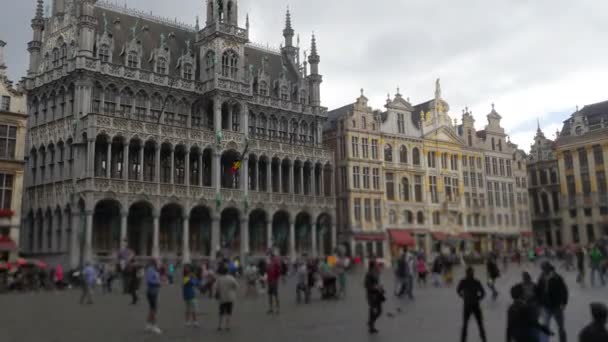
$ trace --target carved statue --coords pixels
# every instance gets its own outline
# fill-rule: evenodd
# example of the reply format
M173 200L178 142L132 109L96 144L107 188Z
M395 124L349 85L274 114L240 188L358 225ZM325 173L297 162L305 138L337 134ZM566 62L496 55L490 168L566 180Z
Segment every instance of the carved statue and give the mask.
M102 15L104 23L104 33L107 33L108 31L108 22L107 17L105 12L103 12Z
M133 27L131 27L131 34L133 41L136 37L137 31L139 23L139 18L138 18L135 23Z
M160 36L160 47L163 48L166 46L166 38L164 33L161 33Z

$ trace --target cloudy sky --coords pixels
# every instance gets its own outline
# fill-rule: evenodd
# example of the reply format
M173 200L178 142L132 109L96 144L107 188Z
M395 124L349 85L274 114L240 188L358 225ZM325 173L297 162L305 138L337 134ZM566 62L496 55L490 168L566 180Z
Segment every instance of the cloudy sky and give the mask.
M374 107L382 108L388 92L392 96L399 85L402 94L416 104L433 97L435 79L440 77L444 98L450 103L452 116L459 119L465 105L472 109L479 129L486 124L486 115L494 102L512 139L527 151L539 120L548 137L553 137L560 124L576 107L608 99L606 83L608 79L608 21L604 19L608 4L594 0L459 0L240 0L240 15L243 23L246 12L250 15L252 41L277 46L281 43L285 8L290 5L294 29L301 34L302 48L308 48L312 31L316 32L321 59L321 69L324 79L322 98L324 105L331 109L354 101L362 87ZM27 65L26 42L31 39L30 20L34 12L35 0L1 0L4 10L0 12L0 37L9 43L7 57L11 78L18 79L24 75ZM196 14L204 17L203 0L110 0L115 2L194 24Z

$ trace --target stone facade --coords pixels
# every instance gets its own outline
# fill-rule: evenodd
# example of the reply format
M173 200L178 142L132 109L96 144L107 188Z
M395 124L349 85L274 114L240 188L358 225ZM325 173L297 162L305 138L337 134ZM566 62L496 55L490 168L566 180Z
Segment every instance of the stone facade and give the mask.
M4 50L6 43L0 39L0 262L15 259L19 250L21 214L23 192L24 162L24 150L27 118L26 109L26 96L20 87L14 87L7 77L6 72L7 67L4 60Z
M532 218L532 224L534 232L535 244L540 246L557 247L562 246L564 242L563 237L563 230L561 216L561 204L558 162L554 150L554 142L546 137L539 127L536 134L527 162L529 195Z
M608 184L606 178L606 171L608 171L608 101L588 105L572 114L565 122L555 142L555 151L559 170L560 200L560 212L563 229L561 231L563 244L589 244L608 234Z
M237 1L207 0L207 21L203 28L188 26L96 0L67 0L55 3L51 17L42 16L43 1L39 0L32 26L34 34L29 46L31 61L27 79L29 124L24 230L22 240L28 253L55 256L74 266L85 260L113 257L120 248L128 246L140 257L158 257L188 260L213 257L219 249L233 255L263 254L269 247L276 247L282 255L293 257L304 251L314 255L330 253L336 241L333 178L333 152L321 145L321 128L328 115L320 100L319 57L313 35L308 58L301 59L299 46L293 44L294 32L287 12L283 46L279 51L260 47L249 41L249 17L244 28L239 25Z
M340 239L354 254L363 256L374 255L386 258L394 257L401 245L406 244L427 252L443 250L449 248L466 253L474 252L483 253L496 249L511 250L525 241L530 234L530 225L527 199L525 154L507 140L507 136L500 124L501 117L493 108L488 116L488 124L483 131L475 131L473 115L467 110L463 113L461 125L457 125L448 115L449 105L442 97L438 79L433 100L414 106L398 92L393 99L388 97L384 111L372 109L363 93L354 103L329 112L329 119L324 131L324 141L336 151L337 222Z

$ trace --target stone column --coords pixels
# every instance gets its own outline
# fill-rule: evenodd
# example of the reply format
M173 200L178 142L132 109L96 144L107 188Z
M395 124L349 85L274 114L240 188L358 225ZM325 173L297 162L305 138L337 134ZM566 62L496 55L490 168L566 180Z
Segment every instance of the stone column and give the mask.
M311 248L312 256L316 258L318 255L317 236L317 228L315 223L311 224Z
M289 235L289 254L291 261L295 261L296 259L296 251L295 230L295 218L290 218Z
M170 156L171 160L170 173L170 184L175 184L175 171L174 173L175 167L175 147L173 146L171 146L171 152Z
M140 182L143 182L144 178L144 156L145 146L143 143L140 145L139 156L139 162L140 168L139 172L138 179Z
M316 185L316 167L314 164L311 169L310 184L310 195L313 196L317 196Z
M81 226L80 221L80 212L71 212L71 223L70 242L69 253L70 267L75 270L80 264L80 254L79 231Z
M595 160L594 156L593 149L590 145L586 150L587 157L588 163L588 167L590 180L591 190L592 194L597 194L597 190L598 188L597 184L596 169ZM586 231L586 226L585 229Z
M190 151L188 150L185 155L185 185L189 187L190 185L191 170L190 169ZM188 193L190 193L189 190Z
M282 161L279 161L278 174L278 193L282 193L283 191L283 174Z
M122 249L123 245L123 244L127 246L128 246L128 236L127 232L128 218L128 211L121 211L121 216L120 237L120 242L119 244Z
M87 161L86 174L84 174L90 177L95 177L94 163L95 161L95 148L96 144L94 139L89 139L87 143L88 143L87 154Z
M325 180L324 176L325 176L324 168L322 167L320 171L320 196L323 197L325 196ZM373 174L372 176L372 183L373 181Z
M242 117L241 124L241 132L247 136L248 136L248 125L249 113L247 105L245 103L241 103L241 119Z
M272 223L272 219L269 219L267 223L265 224L267 225L266 230L266 237L267 249L269 250L273 248L273 240Z
M272 164L269 160L266 164L266 188L267 192L272 193Z
M201 149L201 153L199 155L199 186L203 187L203 152Z
M243 265L250 250L249 225L248 218L245 213L242 219L241 217L240 227L241 241L240 250L241 258L241 262Z
M160 234L159 219L160 213L154 211L153 216L153 237L152 256L153 258L158 259L160 256L159 235Z
M335 223L332 223L331 228L331 252L333 253L337 246L337 227Z
M183 223L182 242L182 260L184 264L187 264L191 262L190 244L189 235L189 217L188 215L184 215L182 219L183 220L182 225Z
M299 193L300 195L304 195L305 194L304 185L304 171L305 169L302 163L300 164L299 181L298 179L299 185Z
M160 174L161 154L161 147L160 145L156 145L155 148L156 157L155 158L155 171L154 178L156 181L156 183L160 183L161 181Z
M221 99L217 97L213 99L214 119L214 128L216 133L222 131L222 122L221 103Z
M129 177L129 173L130 169L129 164L129 145L127 142L124 146L123 157L123 171L122 169L123 175L123 179L127 181L128 181Z
M260 188L259 183L259 177L260 159L258 158L254 164L252 172L253 174L251 178L253 179L253 186L252 190L255 191L259 191Z
M290 161L288 170L289 174L289 187L287 192L291 194L293 194L295 191L295 163L292 161Z
M85 214L86 220L85 235L84 256L86 262L93 262L93 250L92 241L93 219L93 211L86 211Z
M212 172L213 178L213 185L216 189L216 193L219 193L221 188L221 154L218 152L214 152L213 168Z
M107 153L106 172L106 178L111 178L112 160L111 151L112 147L112 143L110 142L109 141L107 148Z
M241 187L244 192L244 195L247 196L249 191L249 161L248 156L245 156L242 161L241 170Z
M211 213L212 224L211 239L210 258L215 261L217 252L221 249L220 242L220 218L219 214Z

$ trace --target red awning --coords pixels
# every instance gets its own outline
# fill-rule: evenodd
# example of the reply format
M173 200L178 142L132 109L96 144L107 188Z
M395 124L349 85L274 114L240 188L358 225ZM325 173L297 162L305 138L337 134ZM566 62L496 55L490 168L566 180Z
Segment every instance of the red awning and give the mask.
M363 234L359 233L361 234L354 234L353 238L357 241L384 241L386 238L384 234Z
M432 232L432 235L434 239L438 241L442 241L446 240L447 236L447 234L442 232Z
M392 241L396 244L402 246L412 246L412 248L415 244L414 238L412 236L409 231L403 230L394 229L390 229L388 230Z
M8 252L17 250L17 246L15 242L8 236L6 235L2 235L4 236L0 236L0 252Z
M532 237L533 235L533 233L528 231L524 232L523 232L520 234L524 237Z

